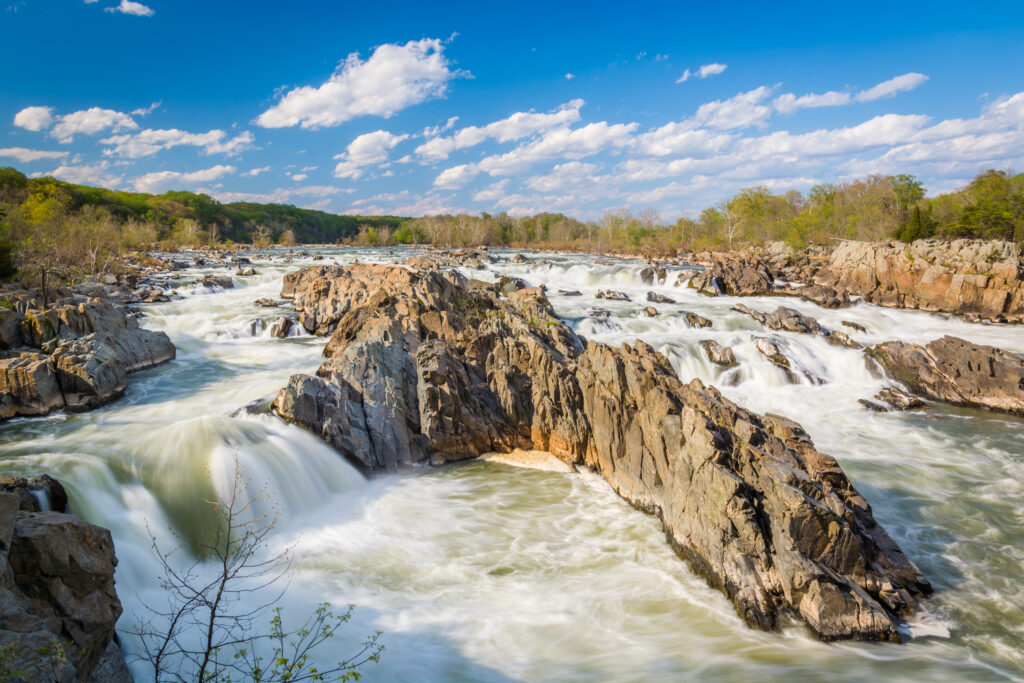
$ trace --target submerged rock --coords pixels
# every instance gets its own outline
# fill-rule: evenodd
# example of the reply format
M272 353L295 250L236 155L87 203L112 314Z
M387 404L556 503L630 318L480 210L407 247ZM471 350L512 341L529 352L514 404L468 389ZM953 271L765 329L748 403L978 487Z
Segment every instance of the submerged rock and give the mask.
M921 395L955 405L975 407L1024 416L1024 357L991 346L981 345L948 335L922 346L901 342L888 342L869 348L867 353L878 362L889 376Z
M675 304L675 300L671 298L652 291L646 293L646 298L648 302L654 303Z
M711 320L692 312L684 311L683 314L684 318L689 326L693 328L706 328L711 327L713 323Z
M617 348L583 340L556 317L540 288L521 290L504 300L488 290L471 290L458 272L436 270L389 272L378 266L360 266L324 273L313 268L295 275L286 287L301 313L322 329L335 326L316 376L294 375L273 403L279 416L313 431L364 469L375 470L429 462L435 464L518 449L546 451L573 468L585 467L600 472L626 501L662 518L670 543L714 586L725 592L751 627L772 629L784 612L796 612L821 639L899 639L897 624L931 587L872 516L870 507L851 485L834 459L818 452L800 426L779 416L759 416L740 408L698 381L682 385L664 357L642 342Z
M216 287L218 288L229 289L234 287L233 281L230 276L218 275L207 275L200 278L196 281L199 285L212 288Z

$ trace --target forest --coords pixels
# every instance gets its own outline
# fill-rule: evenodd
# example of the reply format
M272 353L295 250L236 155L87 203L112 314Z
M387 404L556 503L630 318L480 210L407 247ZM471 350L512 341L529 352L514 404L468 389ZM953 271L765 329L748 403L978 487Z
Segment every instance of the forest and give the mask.
M490 245L660 255L707 249L728 250L782 240L797 248L843 239L867 240L971 237L1024 242L1024 174L992 169L983 171L961 189L928 197L923 183L913 175L871 176L866 179L814 186L805 194L795 190L777 194L762 186L749 187L692 217L667 221L652 210L608 212L598 220L584 221L553 212L515 218L506 213L417 217L339 215L282 204L222 203L204 194L176 191L156 195L118 191L67 183L53 178L30 178L12 168L0 168L0 281L52 276L63 281L114 269L125 253L192 246L234 247L325 243L377 246L411 244L460 247Z

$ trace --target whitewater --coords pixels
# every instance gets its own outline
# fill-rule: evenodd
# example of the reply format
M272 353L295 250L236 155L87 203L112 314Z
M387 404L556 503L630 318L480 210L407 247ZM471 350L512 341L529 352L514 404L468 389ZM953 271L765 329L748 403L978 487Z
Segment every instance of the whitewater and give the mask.
M358 607L326 657L342 657L376 629L386 649L380 663L362 670L366 681L606 681L775 679L816 680L1024 680L1024 419L932 403L926 412L874 413L858 403L890 384L857 350L833 346L820 336L770 331L730 307L740 302L765 313L785 304L865 344L896 340L924 343L948 334L1024 354L1024 327L967 323L955 317L864 304L832 311L795 299L708 297L672 284L684 268L670 268L664 284L644 285L639 261L619 260L603 266L587 255L529 253L529 264L497 263L463 274L490 281L507 274L546 288L557 314L588 339L617 345L642 339L666 355L683 381L697 377L745 408L787 416L801 423L821 451L835 456L883 525L936 588L925 614L907 626L906 644L820 643L795 619L771 634L749 630L723 595L707 586L666 544L659 520L632 509L597 475L542 471L483 461L366 478L318 438L273 416L241 409L274 396L293 373L314 373L325 342L296 326L285 340L270 335L271 322L292 308L259 308L257 298L278 299L284 274L315 263L392 262L412 254L405 250L326 248L284 264L280 250L228 290L186 284L215 268L189 268L168 282L183 298L144 307L143 327L167 332L179 351L174 362L131 376L125 397L94 412L12 420L0 428L0 461L6 474L50 474L66 485L73 513L112 531L118 556L117 587L125 612L117 626L129 660L139 647L129 634L145 603L160 599L159 564L153 553L151 534L164 546L203 537L214 520L206 501L227 494L236 460L256 486L268 481L283 515L270 552L292 548L284 615L300 619L321 601ZM801 372L796 384L754 348L754 336L771 337ZM706 338L733 348L740 366L726 369L710 363L698 343ZM675 299L649 318L643 312L649 290ZM713 320L712 328L689 328L685 311ZM595 299L605 289L626 292L632 301ZM146 679L145 663L132 664L137 679ZM841 321L860 323L867 332L854 332ZM611 312L606 318L589 315L596 307Z

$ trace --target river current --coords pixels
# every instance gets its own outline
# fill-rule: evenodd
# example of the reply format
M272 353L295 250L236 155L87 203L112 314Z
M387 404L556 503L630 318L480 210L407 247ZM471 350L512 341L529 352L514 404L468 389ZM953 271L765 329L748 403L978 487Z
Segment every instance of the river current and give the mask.
M150 532L167 548L177 535L193 541L209 530L209 500L228 491L236 458L251 481L270 484L283 516L273 546L292 549L284 616L300 620L318 601L357 605L353 618L325 654L342 657L376 629L386 647L380 663L361 670L369 681L932 680L1024 680L1024 419L933 404L924 412L874 413L859 405L889 383L869 368L860 351L832 346L821 337L766 330L748 316L729 310L740 301L760 312L790 305L865 344L891 340L924 343L947 333L1024 354L1024 327L972 324L950 316L882 308L864 303L834 311L794 299L707 297L673 284L680 269L670 269L665 285L643 285L639 260L600 265L582 255L531 254L531 264L497 263L466 275L487 280L506 273L547 288L556 312L586 338L616 344L642 339L667 355L683 381L698 377L746 408L799 420L820 450L835 456L879 520L936 587L925 614L909 624L906 644L819 643L795 620L768 634L747 629L723 594L711 589L666 545L659 521L629 507L596 475L540 471L481 461L366 478L317 438L272 416L235 413L247 403L275 395L293 373L315 371L325 340L301 332L282 340L269 335L270 321L292 309L259 308L259 297L278 298L284 273L315 263L301 258L283 264L279 250L273 262L255 261L256 277L236 277L233 290L180 285L181 300L145 306L144 327L166 331L179 350L176 361L132 376L125 397L93 412L13 420L0 427L0 463L5 474L52 474L66 485L73 512L112 531L119 560L116 579L125 611L118 626L129 657L139 645L127 634L145 602L159 598L159 564L152 553ZM794 384L754 348L753 335L772 337L799 368L820 379ZM325 262L386 262L407 256L374 249L324 249ZM726 371L708 362L697 342L710 338L733 348L740 366ZM650 319L641 312L650 289L675 299ZM715 322L709 329L690 329L682 316L688 310ZM594 299L600 288L627 292L632 302ZM180 272L181 281L221 269L196 268ZM841 326L843 319L864 325L864 334ZM595 307L612 312L605 320L587 315ZM145 681L146 665L136 662L132 673ZM579 291L581 296L556 295L558 289Z

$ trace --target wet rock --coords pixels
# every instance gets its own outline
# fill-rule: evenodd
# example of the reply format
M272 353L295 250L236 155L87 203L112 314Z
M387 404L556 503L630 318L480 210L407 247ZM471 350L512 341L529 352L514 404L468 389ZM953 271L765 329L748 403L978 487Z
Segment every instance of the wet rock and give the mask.
M196 281L199 285L210 288L217 288L228 289L233 288L233 281L230 276L218 275L207 275L200 278Z
M294 319L284 316L280 316L271 326L270 335L276 338L287 338L294 325L299 324Z
M509 258L509 262L511 263L524 264L529 262L529 259L518 253Z
M626 294L622 292L610 290L601 290L596 293L596 298L601 299L620 301L631 301L630 297Z
M604 309L591 309L588 314L590 317L599 318L607 318L611 316L611 311Z
M27 512L66 512L68 499L66 491L61 483L49 475L44 474L36 477L0 477L0 494L9 494L17 497L19 501L18 509Z
M595 265L609 266L615 265L615 261L604 257L600 257L594 260Z
M848 348L857 349L862 348L862 345L852 339L845 333L838 331L827 331L826 340L831 344Z
M656 308L652 306L646 306L643 310L647 317L656 317L658 313Z
M867 349L867 353L881 365L888 376L905 385L912 391L923 396L955 405L981 408L1024 416L1024 357L990 346L976 344L956 337L946 336L922 346L901 342L887 342Z
M23 506L24 501L36 499L33 494L19 494L16 490L22 481L26 488L40 479L6 480L0 492L0 647L5 653L3 665L5 671L23 671L19 680L53 680L69 683L88 679L99 662L107 657L115 660L104 665L118 670L123 667L123 656L118 667L119 650L107 651L113 641L115 624L122 611L114 586L114 570L117 563L109 531L63 513L32 511ZM65 656L58 655L58 646Z
M254 303L259 306L264 307L274 307L279 306L284 303L276 300L264 297L264 298L257 299Z
M24 353L0 360L0 419L6 419L17 416L39 416L63 408L65 404L54 367L46 355L34 353Z
M702 293L714 296L720 295L753 296L773 293L775 289L774 275L761 260L745 258L722 258L709 267L693 276L689 281L688 285Z
M257 275L257 271L250 267L245 268L240 268L236 271L235 275L242 277L248 277Z
M825 308L842 308L851 305L850 296L845 290L841 291L829 286L817 284L811 284L792 290L794 294L806 300L817 304Z
M926 404L918 398L894 386L885 388L875 395L874 400L859 399L859 403L870 410L877 412L887 412L893 410L902 411L926 408Z
M640 276L643 283L647 285L652 285L663 282L665 281L667 274L666 269L661 266L645 266L640 272Z
M777 344L773 341L764 337L754 337L755 346L760 353L770 360L777 366L787 371L791 372L791 364L789 360L781 351Z
M520 278L502 275L497 284L499 293L506 296L510 293L525 289L529 287L528 283L524 280Z
M796 612L822 639L899 639L896 625L901 616L913 613L930 585L872 517L870 507L851 485L834 459L818 452L800 426L784 418L747 412L697 381L682 385L665 358L644 343L616 348L583 340L556 317L539 287L521 290L503 299L486 290L472 290L456 271L389 272L370 265L325 274L310 268L287 283L300 311L319 311L327 299L339 314L316 376L294 375L275 400L274 410L285 419L309 429L366 470L390 469L524 449L550 453L571 467L597 470L631 505L661 517L671 544L712 584L728 595L749 625L772 629L785 612Z
M676 279L673 286L678 287L682 286L687 285L696 273L696 271L690 270L685 270L679 274Z
M726 347L711 339L700 341L700 345L704 350L711 362L726 367L733 367L738 365L734 352L730 347Z
M1019 245L1009 242L982 240L920 240L907 244L897 242L875 243L847 241L840 243L832 252L827 266L814 276L817 283L848 291L878 305L950 312L981 320L1024 322L1024 268Z
M865 327L858 323L852 321L847 321L845 320L840 323L845 326L863 333L867 331Z
M10 349L18 347L22 345L20 330L20 323L21 317L15 310L4 307L0 307L0 350Z
M653 291L649 291L646 295L646 300L652 303L675 304L676 302L671 298Z
M581 296L581 292L577 290L557 290L557 294L564 296Z
M684 318L689 326L693 328L707 328L712 326L712 321L704 317L692 312L684 311L683 314Z
M794 332L810 334L826 334L816 319L804 315L793 309L781 306L771 313L765 314L751 309L743 304L733 305L733 310L749 315L763 325L774 330L786 330Z

